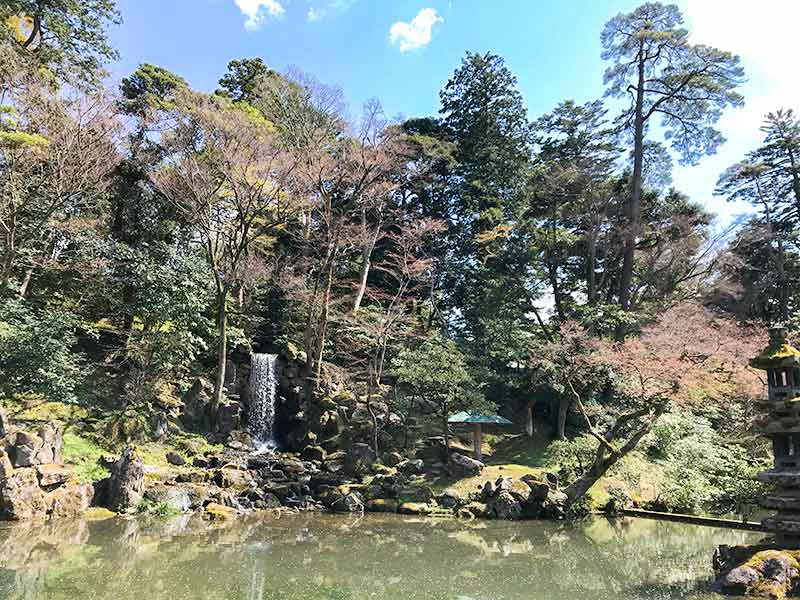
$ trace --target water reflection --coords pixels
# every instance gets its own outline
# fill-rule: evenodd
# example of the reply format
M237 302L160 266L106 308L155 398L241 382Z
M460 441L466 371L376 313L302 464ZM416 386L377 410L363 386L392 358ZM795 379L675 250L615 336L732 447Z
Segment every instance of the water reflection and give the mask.
M116 599L123 600L192 599L266 600L423 599L505 600L512 599L659 599L703 597L708 583L711 553L718 543L748 543L758 539L758 535L657 521L597 519L577 526L554 523L464 522L404 519L391 515L372 515L362 518L318 515L268 518L256 516L236 522L214 525L186 516L171 520L113 519L99 522L75 521L0 528L0 599Z

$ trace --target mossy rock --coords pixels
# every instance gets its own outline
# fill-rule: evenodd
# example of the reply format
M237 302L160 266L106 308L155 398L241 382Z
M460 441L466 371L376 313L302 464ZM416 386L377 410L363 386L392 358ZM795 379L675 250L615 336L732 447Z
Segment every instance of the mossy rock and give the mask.
M773 600L781 600L789 595L800 583L800 551L794 550L768 549L755 552L749 559L729 571L718 579L715 587L724 593L759 598L769 598Z
M372 465L371 469L374 474L387 475L393 475L397 474L397 469L390 467L384 465L379 463L376 463Z
M471 502L464 507L460 510L470 513L473 517L480 518L486 518L489 514L489 510L487 504L479 502Z
M416 502L404 502L399 506L398 510L401 514L412 515L426 515L431 512L431 508L428 504L424 503Z
M326 460L327 454L325 449L318 445L308 445L303 448L301 455L304 460L317 461L322 462Z
M365 510L368 512L391 513L396 513L399 507L398 500L381 498L376 498L368 501L365 506Z
M230 507L215 503L208 503L204 509L204 514L207 519L214 521L229 521L234 519L238 516L236 510Z

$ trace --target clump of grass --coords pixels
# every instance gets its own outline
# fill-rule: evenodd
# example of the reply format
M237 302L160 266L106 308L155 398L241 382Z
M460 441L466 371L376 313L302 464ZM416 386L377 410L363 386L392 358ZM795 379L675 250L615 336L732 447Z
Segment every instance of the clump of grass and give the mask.
M100 446L89 438L77 434L71 431L64 432L62 450L65 463L73 467L79 479L85 482L99 481L110 475L109 471L99 463L99 459L107 452Z
M145 497L135 508L136 512L140 514L157 517L167 517L179 514L180 512L177 508L165 502L155 502Z

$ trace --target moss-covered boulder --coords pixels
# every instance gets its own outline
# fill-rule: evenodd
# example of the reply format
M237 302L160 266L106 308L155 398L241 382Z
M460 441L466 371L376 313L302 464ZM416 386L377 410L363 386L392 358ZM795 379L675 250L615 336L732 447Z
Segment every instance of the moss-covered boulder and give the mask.
M327 452L321 446L315 445L306 445L301 452L301 456L304 460L317 461L321 462L325 460L327 456Z
M214 521L229 521L235 519L238 515L237 511L233 508L212 502L208 504L204 507L204 517L209 520Z
M401 514L412 515L426 515L430 513L431 509L430 505L425 503L417 502L404 502L399 506L398 510Z
M368 500L365 506L365 510L368 512L389 513L395 513L398 511L399 505L398 501L394 499L378 498Z
M718 576L714 586L716 591L730 595L780 600L795 595L800 588L800 550L786 550L775 548L738 546L734 547L722 546L717 550L714 561Z

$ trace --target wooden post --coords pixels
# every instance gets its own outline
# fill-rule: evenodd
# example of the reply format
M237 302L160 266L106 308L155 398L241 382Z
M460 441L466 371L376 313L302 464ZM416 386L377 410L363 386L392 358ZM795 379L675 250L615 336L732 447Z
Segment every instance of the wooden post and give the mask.
M481 442L481 423L473 423L473 442L474 456L477 461L482 461Z

